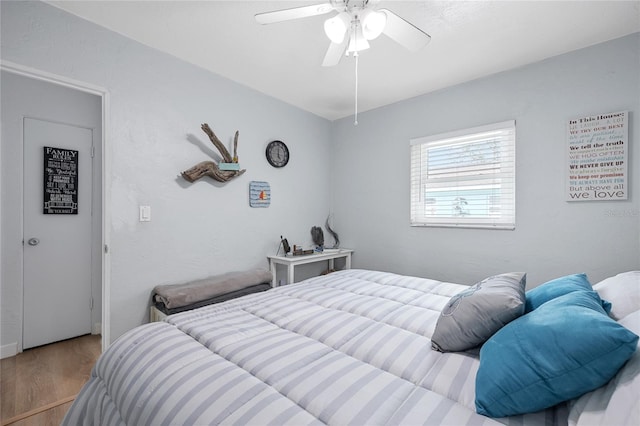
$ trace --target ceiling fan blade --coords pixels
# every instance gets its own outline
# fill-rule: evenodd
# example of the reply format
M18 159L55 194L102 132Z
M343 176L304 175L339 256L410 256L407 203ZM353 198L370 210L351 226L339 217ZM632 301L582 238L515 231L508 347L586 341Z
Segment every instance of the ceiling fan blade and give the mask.
M341 43L331 43L325 55L322 65L324 67L329 67L337 65L340 61L344 54L346 49L349 42L349 37L345 37L344 41Z
M255 15L256 21L261 24L268 24L308 17L325 14L334 10L333 4L327 3L287 9L276 11L260 13Z
M430 42L431 36L397 15L393 12L387 9L378 9L387 15L386 25L383 31L384 34L393 40L411 51L416 51L420 49Z

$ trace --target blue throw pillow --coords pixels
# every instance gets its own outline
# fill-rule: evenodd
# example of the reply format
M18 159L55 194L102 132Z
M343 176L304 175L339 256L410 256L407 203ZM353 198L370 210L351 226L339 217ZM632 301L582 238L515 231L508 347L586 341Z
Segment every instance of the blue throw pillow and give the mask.
M530 312L547 302L556 298L575 291L588 291L592 290L592 286L585 273L564 276L547 282L526 292L525 309L525 313Z
M476 379L476 411L480 414L492 417L502 417L538 411L579 396L606 384L635 352L638 340L638 336L608 317L601 305L601 300L595 291L576 291L551 300L532 312L524 315L505 326L485 343L480 352L480 364Z

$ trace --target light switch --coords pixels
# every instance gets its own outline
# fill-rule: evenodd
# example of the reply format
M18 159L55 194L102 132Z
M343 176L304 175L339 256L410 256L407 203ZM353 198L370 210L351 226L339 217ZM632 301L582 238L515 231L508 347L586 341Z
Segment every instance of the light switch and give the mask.
M151 206L140 206L139 217L140 222L144 222L151 221Z

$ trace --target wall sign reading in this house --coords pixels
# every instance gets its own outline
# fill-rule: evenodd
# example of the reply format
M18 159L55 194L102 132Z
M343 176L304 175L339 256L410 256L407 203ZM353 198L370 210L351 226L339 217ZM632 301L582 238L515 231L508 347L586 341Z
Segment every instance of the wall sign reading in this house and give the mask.
M567 128L567 149L568 161L566 187L567 201L627 200L628 194L627 172L628 142L628 112L624 111L570 119Z
M78 151L66 149L49 147L44 147L44 188L43 214L78 214Z

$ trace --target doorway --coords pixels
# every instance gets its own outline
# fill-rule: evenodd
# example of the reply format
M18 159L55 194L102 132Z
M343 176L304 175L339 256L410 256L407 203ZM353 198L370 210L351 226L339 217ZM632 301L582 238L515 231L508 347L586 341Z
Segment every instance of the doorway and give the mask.
M24 283L23 300L23 350L92 333L91 313L93 309L92 280L92 227L93 149L93 129L26 117L23 124L24 168L23 225L23 270Z
M2 267L3 306L2 321L11 327L3 327L2 356L12 356L6 342L15 339L15 354L26 348L86 333L102 334L102 348L108 346L108 291L107 238L103 205L105 177L103 151L104 120L107 102L106 91L6 62L2 66L2 134L3 186L2 203L3 227L1 237L5 247L20 243L20 249L3 250ZM45 146L79 152L78 167L88 166L88 177L78 176L78 211L88 214L88 238L81 251L62 234L74 234L87 223L87 218L80 214L44 214L44 200ZM81 271L85 275L77 281L86 283L83 290L58 287L47 273L57 268L58 272ZM29 214L33 214L47 222L44 226L60 231L57 236L40 237L43 228L32 229ZM81 323L81 329L60 334L49 329L52 323ZM88 321L65 318L68 312L81 306ZM45 239L50 243L57 241L52 250L58 257L37 254L44 251ZM34 135L40 145L35 148L35 160L27 151ZM41 336L31 339L31 329L43 330L46 337ZM79 146L73 146L75 138L84 139ZM70 183L58 176L58 182ZM83 195L83 188L90 191ZM62 275L62 281L69 280Z

